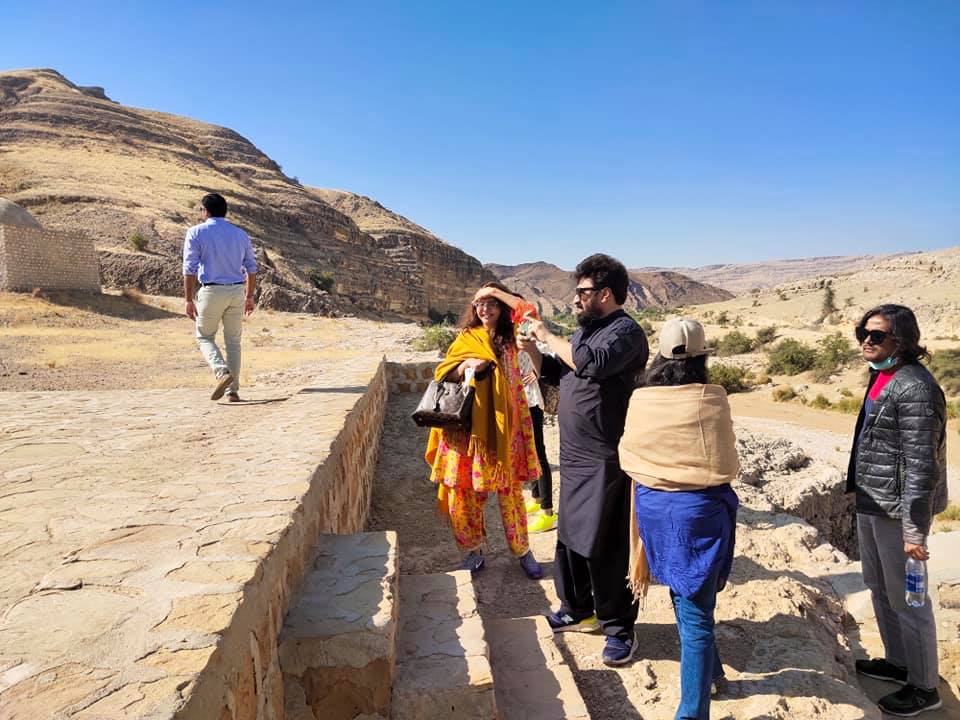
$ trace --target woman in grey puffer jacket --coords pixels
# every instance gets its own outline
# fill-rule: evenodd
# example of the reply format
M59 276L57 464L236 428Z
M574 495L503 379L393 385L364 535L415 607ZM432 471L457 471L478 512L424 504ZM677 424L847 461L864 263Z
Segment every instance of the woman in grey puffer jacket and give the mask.
M855 431L847 479L847 492L855 492L858 535L864 581L871 593L886 658L855 661L858 673L903 685L901 689L880 699L878 706L888 714L907 717L940 707L936 627L929 599L919 608L905 604L905 564L908 557L924 561L930 556L925 546L933 516L947 507L946 458L946 402L941 388L919 360L929 353L919 344L920 332L913 311L901 305L882 305L867 312L855 330L864 357L872 371Z

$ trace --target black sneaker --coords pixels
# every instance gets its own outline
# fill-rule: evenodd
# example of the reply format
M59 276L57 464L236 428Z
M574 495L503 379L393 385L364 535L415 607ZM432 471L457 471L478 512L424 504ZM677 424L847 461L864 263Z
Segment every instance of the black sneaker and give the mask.
M871 659L867 660L855 660L855 668L857 673L872 678L904 685L907 683L908 675L907 670L896 666L890 663L885 659Z
M926 711L940 708L942 703L937 689L924 690L908 683L899 690L880 699L877 704L881 710L888 714L901 717L912 717Z

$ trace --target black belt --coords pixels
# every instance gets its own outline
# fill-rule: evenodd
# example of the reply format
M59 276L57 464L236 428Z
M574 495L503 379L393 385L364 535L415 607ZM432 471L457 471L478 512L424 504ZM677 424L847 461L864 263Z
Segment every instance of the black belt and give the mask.
M246 281L241 281L233 283L218 283L214 282L204 283L200 283L201 287L214 286L223 286L242 285Z

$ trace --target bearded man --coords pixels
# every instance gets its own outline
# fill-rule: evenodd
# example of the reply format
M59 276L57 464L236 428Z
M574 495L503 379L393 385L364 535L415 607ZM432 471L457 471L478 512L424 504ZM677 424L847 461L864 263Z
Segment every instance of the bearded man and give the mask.
M554 568L555 585L562 607L547 617L554 632L602 630L607 637L601 660L608 665L622 665L632 660L637 644L634 629L638 608L627 585L630 517L630 478L621 470L617 448L623 432L630 396L648 360L648 342L642 329L623 309L630 281L624 264L605 254L596 254L584 259L574 271L577 283L573 300L580 326L569 342L551 333L541 321L530 320L530 332L553 351L556 357L541 354L532 340L520 341L521 348L530 353L545 380L559 385L560 469L561 473L558 536Z

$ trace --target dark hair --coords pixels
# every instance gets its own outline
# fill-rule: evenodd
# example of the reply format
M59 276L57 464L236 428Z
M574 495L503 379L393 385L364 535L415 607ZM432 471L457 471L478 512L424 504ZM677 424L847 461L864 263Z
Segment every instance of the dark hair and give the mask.
M925 347L919 344L920 336L920 329L914 312L906 306L894 304L883 304L869 310L864 314L857 327L863 329L870 318L877 315L882 315L889 321L891 331L898 342L899 357L904 364L916 363L922 358L929 357L929 353Z
M684 359L668 359L657 353L643 377L642 386L673 386L691 384L707 384L709 379L707 367L707 356L703 355Z
M511 308L498 299L494 298L500 308L500 313L492 340L497 357L502 357L504 350L515 343L514 324L512 318L512 312ZM482 323L471 301L464 310L460 323L461 330L465 330L482 326ZM509 294L516 295L499 282L488 282L480 287L492 287Z
M211 217L225 217L227 213L227 203L224 197L217 193L209 193L202 198L201 203L203 207L207 210Z
M595 288L606 287L610 289L617 303L621 306L626 301L629 282L628 274L624 265L613 257L599 253L590 256L581 261L575 269L574 276L577 281L589 277L592 281Z

